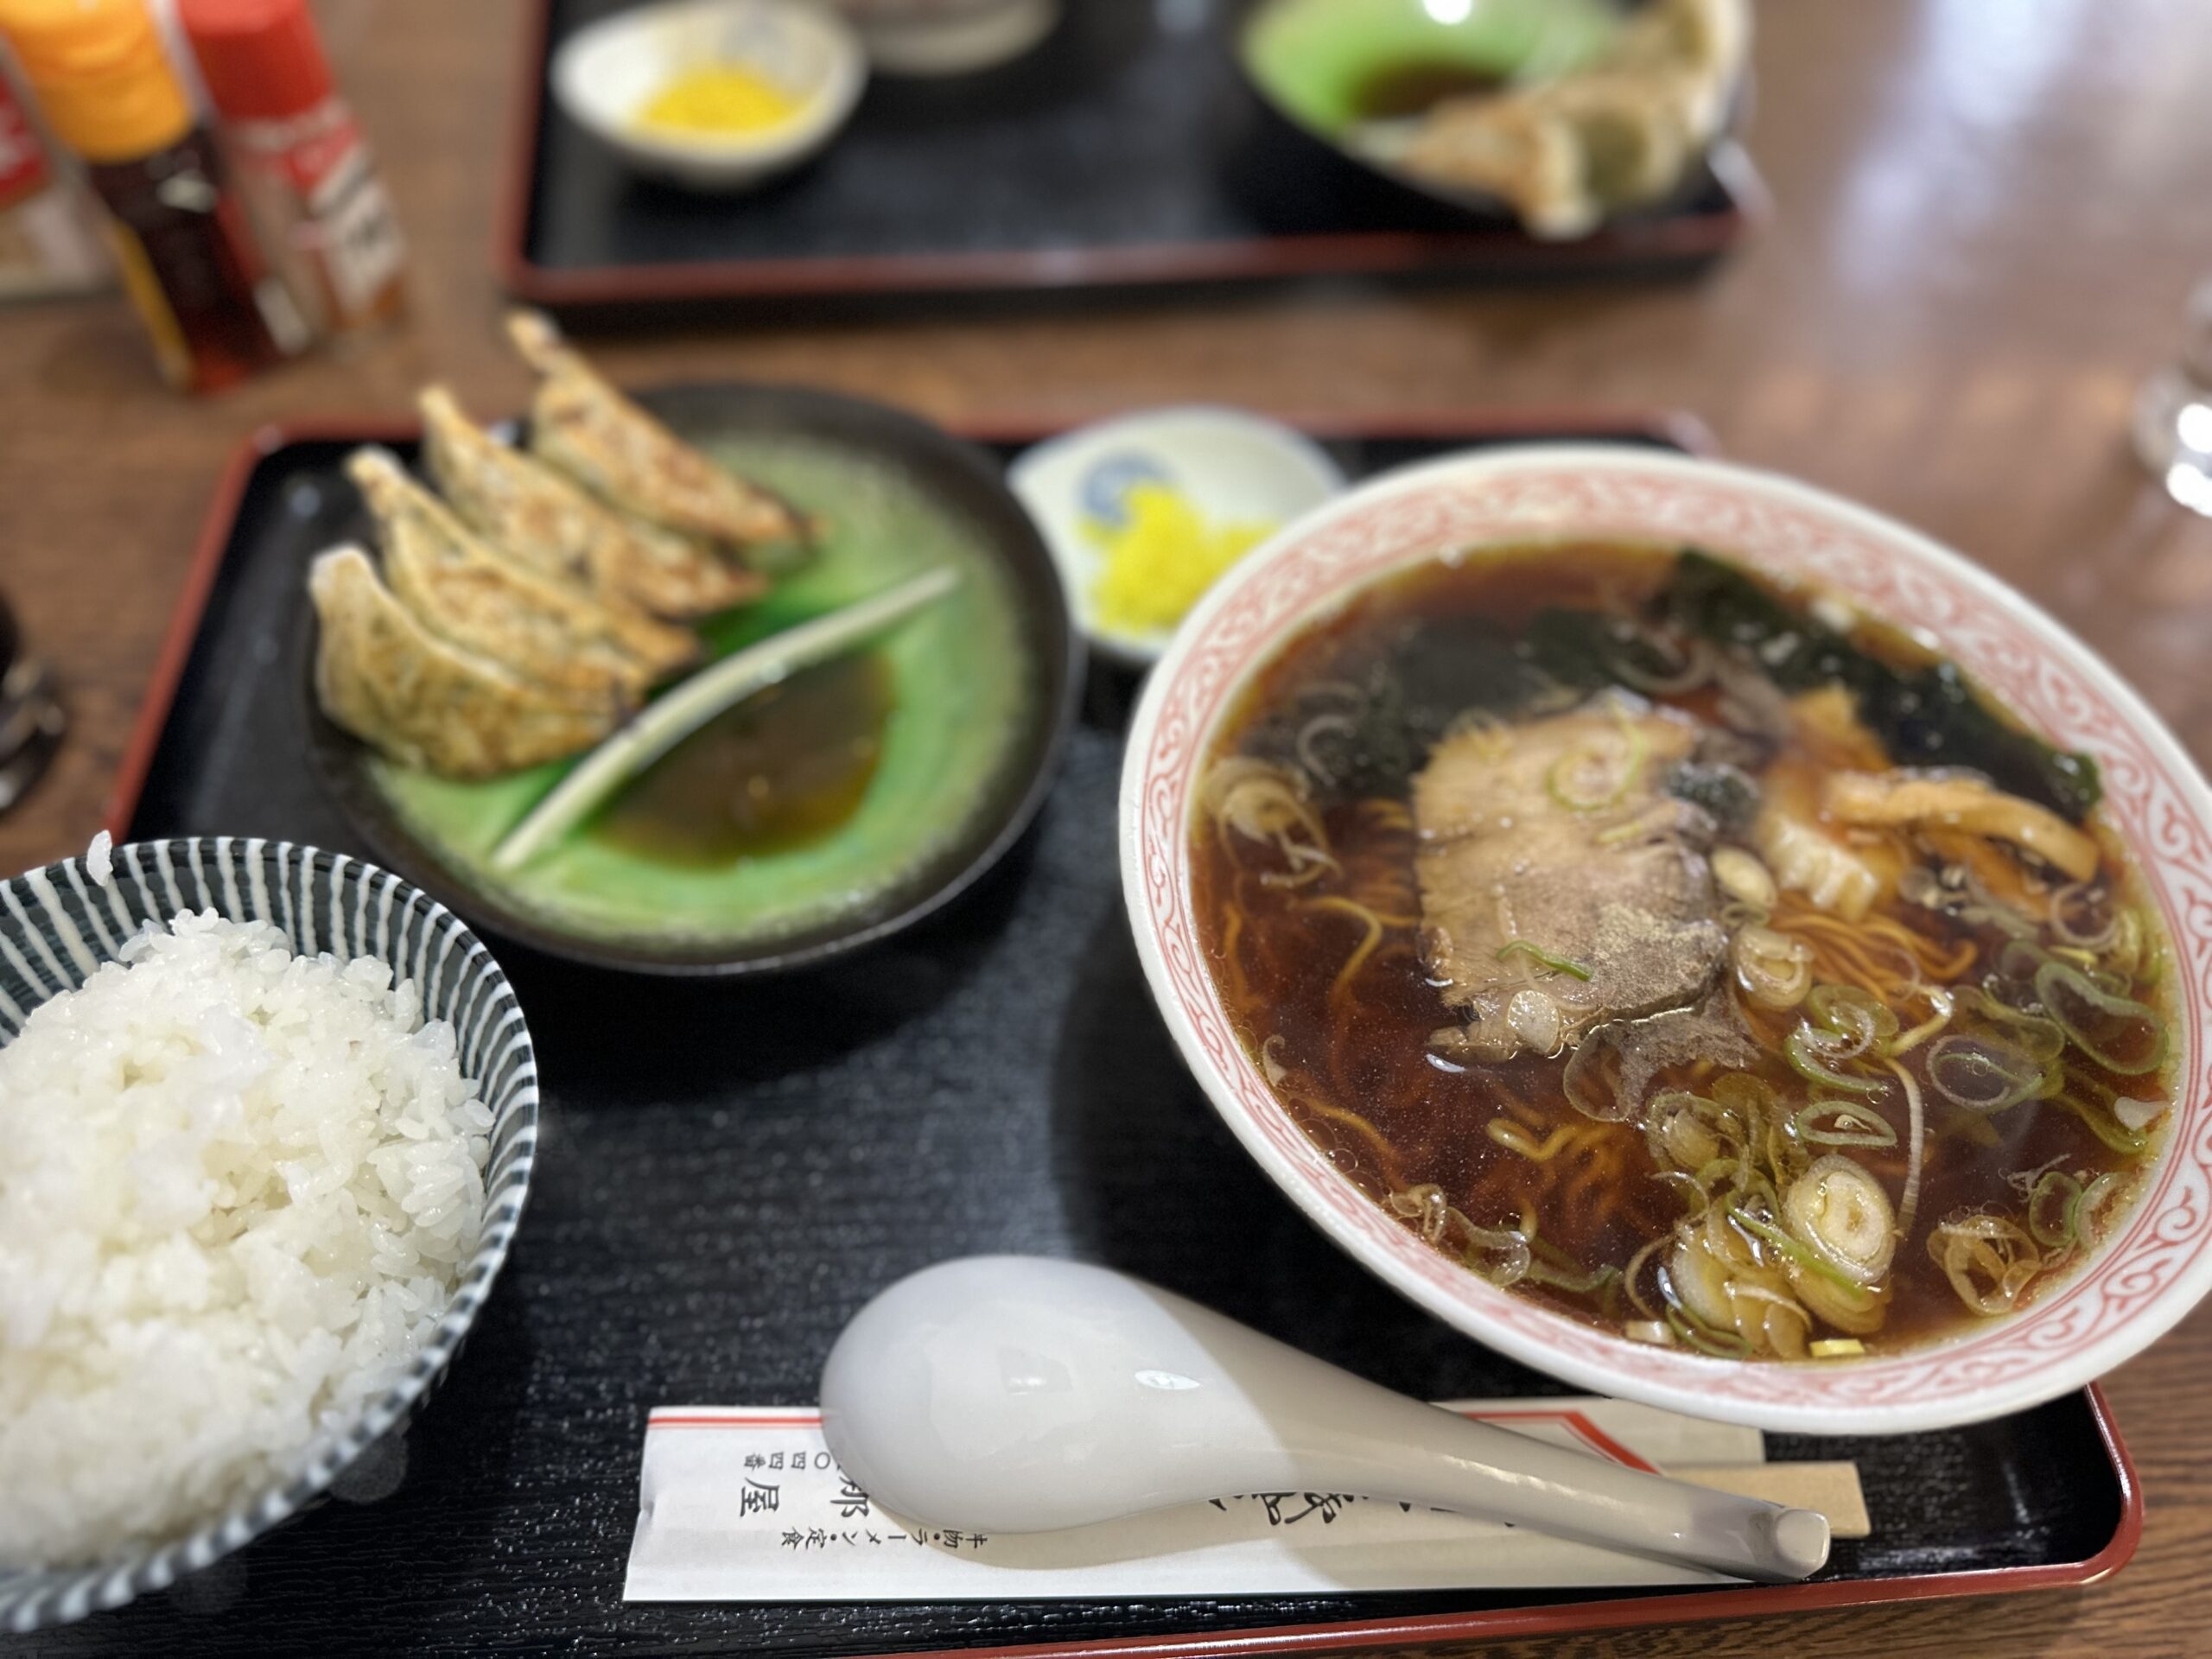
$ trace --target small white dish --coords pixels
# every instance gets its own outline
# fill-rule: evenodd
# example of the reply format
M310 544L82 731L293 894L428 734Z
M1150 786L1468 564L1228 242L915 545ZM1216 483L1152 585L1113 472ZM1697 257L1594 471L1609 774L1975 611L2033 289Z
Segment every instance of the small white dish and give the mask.
M750 188L796 166L823 149L849 118L866 84L868 60L858 38L834 9L789 0L670 0L619 13L577 31L557 48L550 70L553 94L563 111L642 173L701 191L726 192ZM636 119L645 104L677 75L690 68L719 62L742 64L793 96L799 106L789 120L758 132L689 135L648 130Z
M1074 429L1030 448L1009 470L1008 484L1037 522L1060 570L1076 620L1099 654L1123 666L1142 668L1160 658L1174 630L1131 633L1108 628L1093 618L1092 594L1107 560L1087 531L1094 521L1115 522L1126 492L1137 482L1163 482L1183 494L1212 523L1289 524L1340 492L1346 483L1341 469L1316 442L1280 423L1231 408L1191 404L1141 411Z
M912 77L940 77L976 73L1011 60L1039 45L1055 28L1064 10L1060 0L840 0L859 30L874 67L884 73Z

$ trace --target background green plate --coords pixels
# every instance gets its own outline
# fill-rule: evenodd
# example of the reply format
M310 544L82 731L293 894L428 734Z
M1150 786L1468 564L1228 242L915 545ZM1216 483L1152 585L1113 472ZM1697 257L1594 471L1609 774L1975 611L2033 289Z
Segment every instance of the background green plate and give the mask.
M1248 13L1239 34L1239 60L1256 87L1283 113L1319 137L1339 142L1359 116L1356 97L1376 75L1415 66L1456 70L1497 80L1551 79L1587 62L1608 40L1621 15L1611 0L1262 0Z

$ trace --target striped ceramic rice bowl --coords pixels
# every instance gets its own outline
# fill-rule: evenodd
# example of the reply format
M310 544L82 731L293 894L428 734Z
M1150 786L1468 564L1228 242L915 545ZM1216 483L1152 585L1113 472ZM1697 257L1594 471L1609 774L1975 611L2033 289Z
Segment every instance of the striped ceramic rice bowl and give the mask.
M15 1212L0 1229L0 1359L13 1440L0 1433L0 1488L19 1487L15 1542L0 1516L0 1560L92 1561L86 1566L0 1567L0 1631L29 1631L118 1605L227 1554L316 1500L365 1449L408 1421L448 1370L505 1259L529 1188L537 1123L537 1067L526 1025L506 978L484 946L446 908L394 875L344 855L263 839L197 838L107 849L104 836L88 854L0 883L0 1122L11 1122Z

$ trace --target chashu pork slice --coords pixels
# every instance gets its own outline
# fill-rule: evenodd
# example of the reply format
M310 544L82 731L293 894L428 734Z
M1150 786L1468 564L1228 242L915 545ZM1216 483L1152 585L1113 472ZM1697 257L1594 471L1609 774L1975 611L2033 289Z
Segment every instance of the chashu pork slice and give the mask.
M346 467L378 524L385 579L397 596L435 633L463 648L502 663L524 677L584 695L611 694L634 706L647 688L696 652L696 639L686 631L604 605L577 587L518 562L477 537L385 450L364 448L349 457Z
M583 584L601 600L627 603L659 617L686 618L710 614L758 598L767 588L766 577L683 537L626 518L539 460L499 441L469 420L447 390L433 386L420 394L427 467L448 503L469 528L510 555L542 570Z
M1465 1017L1465 1028L1439 1033L1438 1046L1485 1061L1560 1052L1605 1020L1639 1018L1695 1004L1713 982L1726 948L1707 856L1713 824L1704 810L1663 792L1665 774L1690 754L1700 734L1693 723L1610 696L1577 710L1514 725L1467 730L1440 742L1414 786L1424 963L1448 1006Z
M321 554L312 565L308 585L320 624L315 678L319 702L333 721L397 762L456 778L486 778L579 753L611 734L620 713L611 699L581 697L531 682L435 637L385 587L370 559L359 547L345 546Z
M734 475L679 438L600 376L542 315L525 311L510 315L507 331L521 356L543 378L532 407L529 442L531 451L617 510L722 550L804 539L808 529L790 506L775 495Z

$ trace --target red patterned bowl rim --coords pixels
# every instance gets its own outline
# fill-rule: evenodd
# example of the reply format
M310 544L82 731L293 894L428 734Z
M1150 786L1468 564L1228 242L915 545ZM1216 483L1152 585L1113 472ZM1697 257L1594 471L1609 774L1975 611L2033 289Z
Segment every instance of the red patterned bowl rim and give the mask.
M1386 474L1287 527L1216 587L1186 622L1149 680L1131 731L1122 782L1119 830L1125 894L1147 979L1185 1059L1230 1128L1276 1182L1339 1245L1395 1288L1454 1326L1529 1365L1603 1394L1768 1428L1817 1433L1889 1433L1956 1425L2019 1410L2083 1385L2137 1352L2181 1319L2212 1284L2212 1090L2202 1030L2212 988L2212 791L2158 717L2090 650L2037 607L1967 560L1899 524L1802 483L1745 467L1617 448L1560 444L1447 458ZM1931 632L1966 670L2061 746L2088 751L2103 769L2108 816L2137 856L2173 939L2184 985L2177 1112L2149 1183L2122 1228L2091 1260L2021 1314L1897 1357L1792 1365L1736 1363L1627 1342L1497 1289L1421 1243L1340 1176L1280 1107L1236 1039L1198 947L1191 904L1188 825L1194 780L1217 726L1242 687L1282 640L1387 571L1454 549L1589 537L1702 546L1750 565L1811 580L1884 618Z

